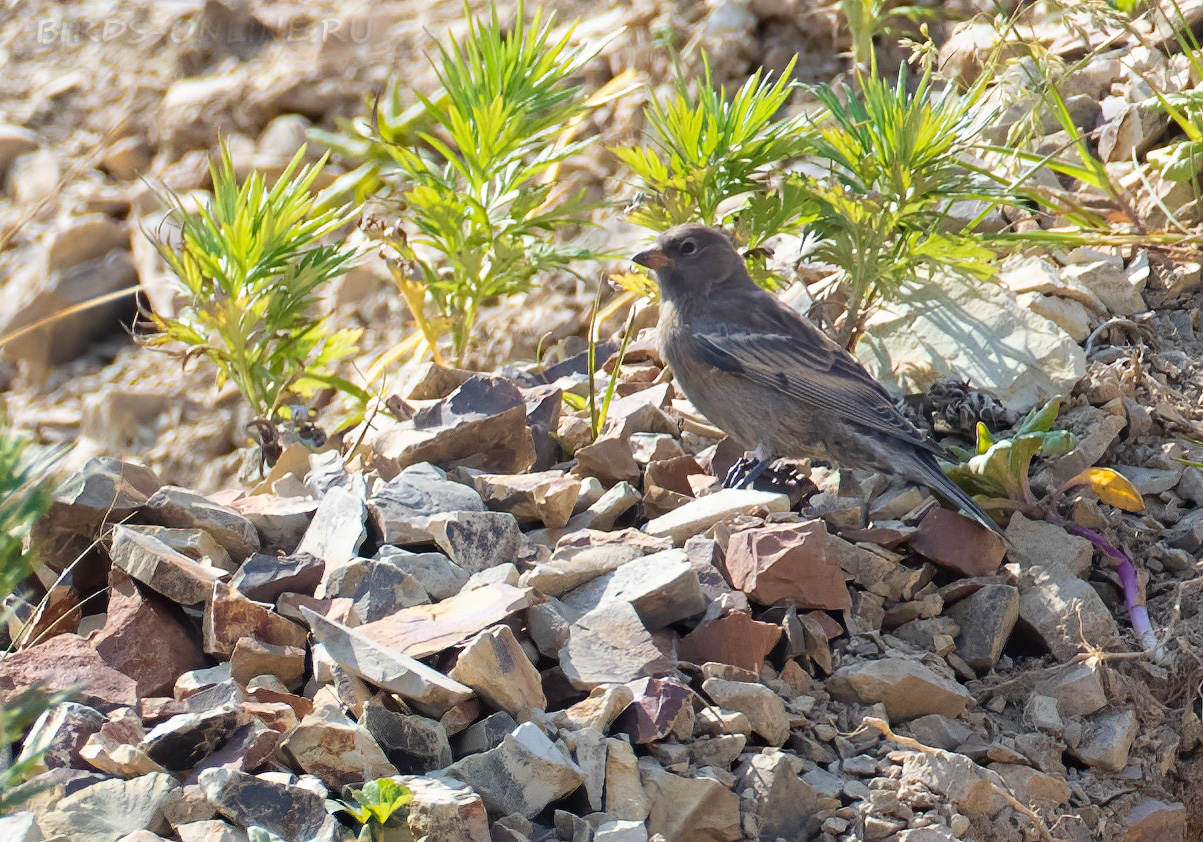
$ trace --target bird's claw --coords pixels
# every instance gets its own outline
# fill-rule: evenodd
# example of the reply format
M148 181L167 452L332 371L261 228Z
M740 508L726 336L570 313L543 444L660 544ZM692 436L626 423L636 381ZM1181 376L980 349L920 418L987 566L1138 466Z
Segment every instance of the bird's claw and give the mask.
M754 456L745 456L734 464L725 476L723 483L723 488L751 488L756 479L771 465L771 459L760 459Z

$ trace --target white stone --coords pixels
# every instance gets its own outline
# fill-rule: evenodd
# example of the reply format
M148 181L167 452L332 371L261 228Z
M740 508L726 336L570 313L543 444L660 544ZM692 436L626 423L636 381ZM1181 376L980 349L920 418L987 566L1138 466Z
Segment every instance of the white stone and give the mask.
M787 495L749 489L724 489L715 493L690 502L670 512L650 521L643 527L643 531L653 536L669 538L677 545L681 545L689 538L705 531L721 521L740 515L763 514L788 511L790 503Z

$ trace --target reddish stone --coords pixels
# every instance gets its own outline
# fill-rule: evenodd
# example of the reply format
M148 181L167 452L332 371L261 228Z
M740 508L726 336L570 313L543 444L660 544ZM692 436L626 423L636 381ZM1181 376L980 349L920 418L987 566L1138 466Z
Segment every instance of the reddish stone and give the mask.
M62 634L30 648L12 654L0 661L0 702L6 703L19 693L39 684L49 693L74 689L71 697L86 705L104 710L122 706L134 706L137 701L136 683L133 679L110 667L87 641L75 634Z
M664 738L672 729L674 723L685 706L692 704L692 693L688 688L673 678L645 678L625 684L633 691L633 701L614 722L613 731L629 734L634 743L641 744Z
M828 554L829 541L825 523L820 519L800 524L784 524L746 530L733 534L728 543L725 559L726 574L733 586L745 592L754 601L763 605L788 604L810 609L845 610L852 606L842 571L836 559Z
M238 592L224 583L218 582L214 584L212 596L205 606L203 625L204 650L210 654L230 656L241 637L250 637L265 643L306 648L308 637L303 628L260 604L247 599Z
M1122 842L1183 842L1186 828L1187 812L1183 803L1177 802L1166 803L1155 799L1146 797L1134 806L1127 817L1128 827Z
M158 722L189 711L189 707L186 702L169 697L141 698L139 705L139 716L144 723Z
M105 625L88 640L109 665L137 681L137 693L140 698L170 693L179 674L204 667L205 659L191 632L177 617L177 611L172 604L157 594L144 592L132 578L115 565L110 572L110 591Z
M895 548L904 542L913 530L909 529L905 530L883 527L874 527L851 530L844 530L839 533L841 538L853 544L862 543L869 543L889 549Z
M952 570L963 576L985 576L995 573L1001 565L1007 548L1002 538L979 523L947 509L935 508L924 517L916 531L910 535L908 542L912 549L939 565Z
M817 623L828 639L837 637L844 633L844 628L837 620L826 613L821 611L811 611L799 616L805 616Z
M710 662L724 663L743 668L758 674L764 663L765 658L780 638L783 630L777 625L755 621L750 615L742 612L729 614L714 620L703 622L680 642L680 655L683 660L698 664Z
M692 497L694 492L690 482L690 476L705 476L708 484L712 480L694 457L687 455L670 459L650 462L646 467L644 477L645 490L656 487L682 495Z

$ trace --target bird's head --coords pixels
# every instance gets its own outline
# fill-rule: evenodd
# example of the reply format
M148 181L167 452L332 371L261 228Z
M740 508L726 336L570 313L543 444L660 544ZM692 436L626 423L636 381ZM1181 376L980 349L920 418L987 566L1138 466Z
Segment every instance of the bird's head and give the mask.
M661 234L656 245L635 255L633 261L655 271L662 294L666 299L676 302L706 298L717 285L734 282L742 284L751 283L745 263L726 234L719 229L691 223L674 227Z

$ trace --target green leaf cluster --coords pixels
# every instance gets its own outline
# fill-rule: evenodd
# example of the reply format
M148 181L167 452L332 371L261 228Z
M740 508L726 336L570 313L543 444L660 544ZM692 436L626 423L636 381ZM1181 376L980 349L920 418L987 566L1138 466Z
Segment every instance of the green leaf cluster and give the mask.
M228 149L223 146L219 158L209 164L213 182L213 201L193 212L179 196L167 191L162 198L182 231L179 248L161 240L155 243L188 297L178 316L149 315L157 332L146 341L155 346L183 345L185 361L199 355L217 366L219 383L232 380L258 417L272 419L288 415L287 399L310 396L316 390L330 385L366 398L357 387L334 375L336 363L354 352L360 331L349 329L334 331L312 311L320 287L345 273L356 259L356 251L342 242L323 243L354 217L351 206L332 207L312 188L327 159L301 167L305 149L301 148L271 187L260 172L253 172L239 185Z
M564 227L585 224L589 206L583 193L568 193L553 178L562 161L580 152L590 141L571 139L571 130L589 111L583 88L572 81L602 45L573 46L571 28L558 37L553 32L554 17L537 10L528 25L520 2L513 28L504 27L492 2L487 17L476 18L465 5L470 29L461 41L440 46L435 66L442 90L430 98L418 94L420 108L408 113L418 143L390 144L390 153L405 184L402 196L409 236L392 243L409 275L424 285L451 334L455 359L462 363L482 302L528 289L536 275L594 256L593 250L559 243L555 236Z
M978 422L976 448L973 452L957 447L950 447L949 451L960 461L945 470L946 474L971 494L980 495L977 502L987 508L1014 508L1012 504L1033 505L1036 501L1029 485L1030 462L1038 454L1048 457L1056 457L1070 452L1077 443L1068 431L1052 429L1061 407L1057 399L1040 408L1034 409L1019 423L1011 437L995 439L983 423Z
M854 345L872 308L880 301L892 299L911 281L936 272L981 280L992 276L994 254L975 233L976 221L1010 194L974 161L973 152L982 122L989 116L975 108L975 97L948 86L936 92L929 68L912 92L904 66L895 84L874 76L861 76L858 89L819 86L813 90L825 109L811 125L814 156L827 171L826 177L800 177L809 196L806 222L819 238L815 255L843 268L849 301L841 337L845 345ZM949 211L956 203L979 202L976 218L961 231L950 230Z
M375 842L410 842L412 838L404 821L394 821L394 818L404 819L406 806L413 800L412 790L391 778L379 778L365 783L362 788L349 790L353 801L331 801L326 804L331 812L346 812L364 827L358 838Z
M637 176L646 195L644 203L630 214L631 221L658 232L688 221L733 228L751 250L773 235L797 230L798 213L794 195L781 192L773 176L783 162L806 153L811 148L801 117L778 118L798 85L791 79L795 58L775 81L758 70L731 96L715 86L708 61L701 79L692 86L679 66L674 93L663 101L651 100L645 112L650 133L649 144L614 148L613 153Z

